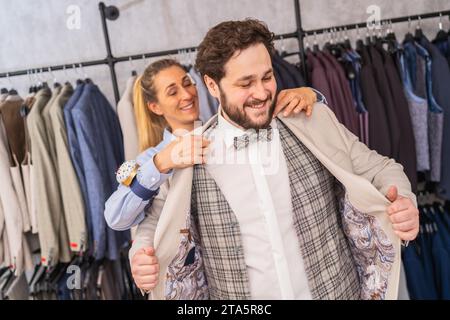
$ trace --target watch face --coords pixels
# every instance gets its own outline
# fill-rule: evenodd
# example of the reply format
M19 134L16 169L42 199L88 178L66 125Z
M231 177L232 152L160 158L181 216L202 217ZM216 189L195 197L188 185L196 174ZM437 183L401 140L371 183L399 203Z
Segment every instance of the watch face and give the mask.
M123 183L131 174L135 168L137 164L135 160L131 160L123 163L118 170L116 174L116 179L119 183Z

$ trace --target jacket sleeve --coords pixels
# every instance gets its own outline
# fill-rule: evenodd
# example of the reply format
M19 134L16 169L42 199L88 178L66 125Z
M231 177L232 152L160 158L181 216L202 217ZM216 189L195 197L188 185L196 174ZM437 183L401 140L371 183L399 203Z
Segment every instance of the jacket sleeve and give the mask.
M151 206L145 211L145 215L143 219L139 224L136 231L132 246L129 251L129 259L131 263L133 257L138 250L145 247L154 247L154 237L158 221L164 206L165 200L167 196L169 188L169 183L168 181L162 185L158 194L154 199Z
M351 159L353 170L355 174L363 177L369 181L384 195L386 194L391 185L398 187L398 193L404 197L410 198L417 208L417 200L415 195L411 190L411 185L401 165L394 160L379 154L375 151L370 149L363 143L359 141L359 138L352 133L343 125L339 122L333 112L327 107L323 106L328 116L334 127L336 127L346 147L345 151Z

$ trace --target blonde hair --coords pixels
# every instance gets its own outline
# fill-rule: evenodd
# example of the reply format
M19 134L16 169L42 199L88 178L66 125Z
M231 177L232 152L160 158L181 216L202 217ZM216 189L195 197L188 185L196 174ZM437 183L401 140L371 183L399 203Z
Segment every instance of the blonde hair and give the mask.
M154 85L154 77L161 71L172 66L178 66L183 69L182 65L174 59L163 59L152 63L145 69L143 74L139 76L134 85L133 95L133 99L139 142L139 148L141 152L151 147L154 147L160 143L163 139L164 130L168 125L164 117L154 113L149 109L148 104L158 102L156 89Z

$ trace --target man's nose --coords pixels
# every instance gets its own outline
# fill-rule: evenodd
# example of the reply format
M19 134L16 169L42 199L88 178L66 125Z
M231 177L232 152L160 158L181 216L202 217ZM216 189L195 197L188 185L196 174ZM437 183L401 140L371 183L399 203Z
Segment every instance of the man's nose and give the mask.
M255 99L261 100L262 101L266 100L269 96L269 92L266 88L262 82L260 82L254 86L254 89L252 93L252 97Z

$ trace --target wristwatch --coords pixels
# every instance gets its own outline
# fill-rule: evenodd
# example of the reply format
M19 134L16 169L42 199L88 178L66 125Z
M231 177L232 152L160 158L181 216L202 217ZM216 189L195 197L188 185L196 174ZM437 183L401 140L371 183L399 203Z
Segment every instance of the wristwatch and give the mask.
M135 160L131 160L123 163L118 170L116 174L116 180L120 183L128 187L132 184L133 181L137 174L137 172L140 166L137 164Z

